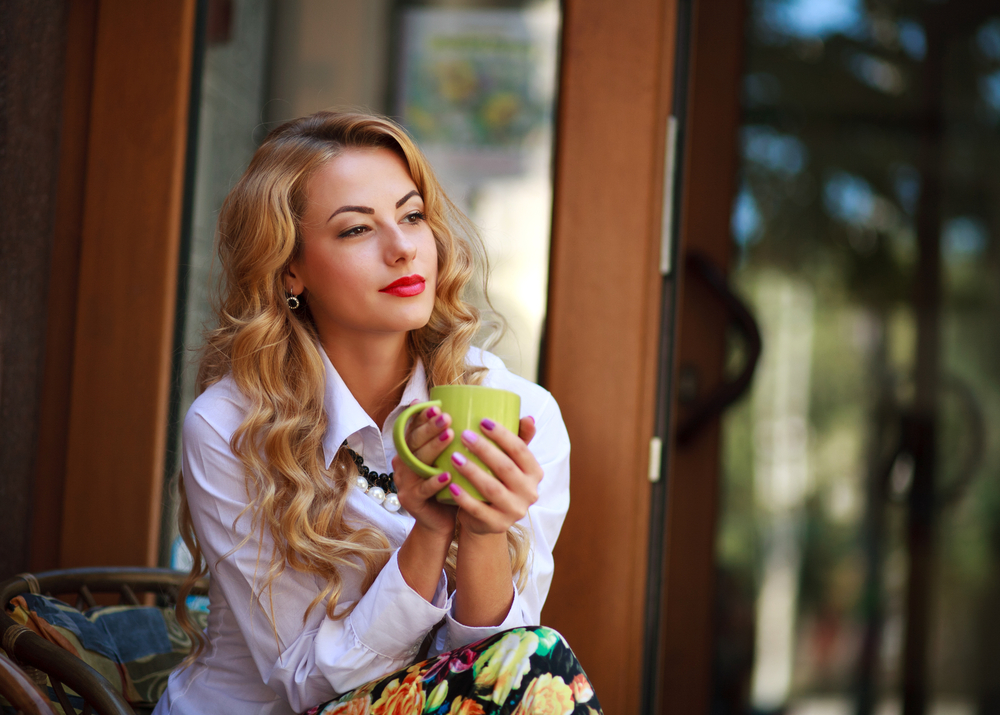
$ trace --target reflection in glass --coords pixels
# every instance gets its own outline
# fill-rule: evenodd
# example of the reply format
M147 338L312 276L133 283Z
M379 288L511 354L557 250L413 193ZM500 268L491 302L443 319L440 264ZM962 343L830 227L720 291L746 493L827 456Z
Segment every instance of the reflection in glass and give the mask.
M1000 13L991 2L749 0L739 188L733 204L734 280L754 307L765 345L751 396L730 412L724 423L724 493L718 536L714 711L720 713L777 712L848 714L990 713L1000 711L1000 456L1000 159Z

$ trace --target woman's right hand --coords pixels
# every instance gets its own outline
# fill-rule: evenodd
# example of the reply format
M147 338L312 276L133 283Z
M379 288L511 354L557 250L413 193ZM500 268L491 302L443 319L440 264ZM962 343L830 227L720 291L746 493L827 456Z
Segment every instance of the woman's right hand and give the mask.
M399 500L402 505L421 527L433 533L447 535L449 544L455 528L456 507L435 501L435 496L440 490L447 487L451 480L451 475L447 473L425 479L416 474L397 455L392 461ZM431 406L414 417L407 426L406 437L407 444L416 458L426 464L432 464L443 452L454 438L450 416L438 407Z
M457 508L436 501L435 494L451 482L451 475L447 473L426 479L412 472L397 455L392 461L398 496L402 505L416 522L399 551L399 569L407 584L429 602L434 598L450 545L454 536ZM407 444L416 457L425 463L432 463L442 452L454 437L454 432L450 428L451 418L436 407L430 407L411 420L406 433Z

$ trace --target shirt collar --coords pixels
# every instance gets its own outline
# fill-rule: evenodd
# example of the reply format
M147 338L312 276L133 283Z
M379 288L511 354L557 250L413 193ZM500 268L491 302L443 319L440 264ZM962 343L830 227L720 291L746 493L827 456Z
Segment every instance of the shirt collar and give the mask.
M323 440L325 466L329 468L340 446L352 435L366 428L370 428L375 434L379 433L379 429L372 418L366 413L335 368L322 346L317 345L324 364L325 376L324 408L327 415L327 427ZM395 407L386 420L386 429L382 432L383 444L388 435L391 444L392 425L402 409L412 401L426 401L428 397L426 374L422 362L418 356L411 375L405 387L399 404Z

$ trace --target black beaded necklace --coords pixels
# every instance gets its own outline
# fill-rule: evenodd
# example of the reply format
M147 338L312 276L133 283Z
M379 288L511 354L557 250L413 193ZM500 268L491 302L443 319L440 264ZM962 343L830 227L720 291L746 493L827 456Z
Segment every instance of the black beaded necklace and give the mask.
M397 495L397 488L393 480L394 473L379 473L370 469L365 465L362 457L344 442L343 447L351 457L358 469L357 486L363 490L370 498L379 503L388 511L394 513L400 511L401 505Z
M360 475L364 477L369 487L377 486L381 488L384 493L397 493L397 488L393 480L394 472L386 474L377 472L368 468L364 463L363 458L356 452L345 444L344 447L351 457L358 468Z

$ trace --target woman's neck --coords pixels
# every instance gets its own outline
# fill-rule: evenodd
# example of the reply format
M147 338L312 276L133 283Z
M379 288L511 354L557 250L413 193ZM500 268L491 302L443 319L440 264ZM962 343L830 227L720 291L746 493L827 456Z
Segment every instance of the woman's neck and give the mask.
M347 340L334 338L320 339L323 347L337 371L360 405L381 429L390 412L398 404L405 386L406 379L412 367L412 361L406 346L406 333Z

